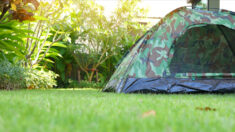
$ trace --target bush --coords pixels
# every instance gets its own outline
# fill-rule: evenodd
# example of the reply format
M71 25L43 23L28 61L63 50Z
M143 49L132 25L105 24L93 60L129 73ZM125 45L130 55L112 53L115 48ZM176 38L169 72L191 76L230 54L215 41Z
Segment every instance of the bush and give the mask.
M19 66L20 65L15 65L9 62L8 60L4 59L5 60L0 60L0 89L4 89L8 90L15 89L19 89L25 86L25 82L24 80L25 76L24 72L25 74L25 69Z
M82 81L81 80L79 84L78 81L73 80L69 80L69 86L67 87L72 88L93 88L100 89L104 87L105 85L105 83L101 82L91 82L83 80Z
M46 71L34 69L29 69L21 67L21 65L19 64L13 64L8 61L9 60L4 59L0 59L0 89L12 90L15 89L21 89L25 88L32 89L37 89L41 88L45 89L47 88L51 88L54 86L56 86L56 82L55 80L58 75L54 73L51 71Z
M55 79L59 76L58 75L51 71L46 71L48 72L41 70L29 69L31 70L27 70L25 79L26 85L27 88L30 89L37 89L41 88L43 89L54 88L52 87L57 86L56 81Z

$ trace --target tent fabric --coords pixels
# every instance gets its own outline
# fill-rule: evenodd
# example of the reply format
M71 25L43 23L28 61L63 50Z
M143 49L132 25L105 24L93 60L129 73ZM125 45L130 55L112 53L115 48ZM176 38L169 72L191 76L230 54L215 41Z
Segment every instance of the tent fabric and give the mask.
M235 73L235 58L233 52L230 47L230 42L229 44L222 33L221 34L220 28L226 28L226 27L214 25L207 25L209 26L198 27L187 30L185 34L180 37L179 38L175 45L174 57L173 58L169 67L172 74L173 73L189 73L187 72L196 73Z
M118 86L118 90L121 89L123 90L117 92L130 93L208 93L206 92L215 93L224 93L235 92L235 84L234 80L228 79L222 79L224 80L218 79L200 79L196 80L188 79L177 78L179 79L173 78L155 78L157 79L149 78L143 78L139 79L135 78L129 78L119 84L122 84ZM110 89L108 90L114 91L114 89Z
M235 17L234 13L227 11L220 11L216 12L193 9L189 9L185 7L181 7L171 12L155 26L151 29L138 41L136 43L122 61L111 78L104 91L111 91L127 93L141 91L151 91L155 92L160 91L164 87L169 88L164 90L167 93L175 93L172 91L185 92L194 92L205 91L209 92L226 91L234 91L235 87L235 53L234 55L235 47ZM175 84L181 84L182 79L186 79L187 85L172 85ZM128 84L130 83L134 83L130 86ZM156 81L148 81L152 79ZM201 80L199 81L191 81L193 80ZM169 85L173 87L166 87ZM168 89L175 89L173 91Z

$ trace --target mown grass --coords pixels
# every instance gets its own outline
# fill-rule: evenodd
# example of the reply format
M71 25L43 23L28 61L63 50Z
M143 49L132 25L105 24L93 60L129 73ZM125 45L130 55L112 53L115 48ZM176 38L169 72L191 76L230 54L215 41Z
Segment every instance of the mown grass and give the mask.
M83 132L88 131L110 132L115 131L126 132L124 131L137 132L163 131L168 132L174 131L185 132L212 132L235 131L235 94L216 95L204 94L185 95L179 94L172 95L160 94L158 95L124 94L104 93L93 90L26 90L20 91L0 91L0 132L66 132L79 131ZM151 110L155 111L156 115L150 115L144 118L142 115ZM203 108L208 107L215 109L215 111L198 110L197 107Z

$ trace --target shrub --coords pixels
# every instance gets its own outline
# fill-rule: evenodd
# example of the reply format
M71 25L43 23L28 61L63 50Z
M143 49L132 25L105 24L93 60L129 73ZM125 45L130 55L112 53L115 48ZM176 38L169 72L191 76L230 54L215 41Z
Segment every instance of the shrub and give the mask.
M0 59L0 89L12 90L15 89L21 89L25 88L32 89L37 89L42 88L44 89L49 88L53 88L51 87L56 86L56 82L55 80L58 75L54 73L51 71L46 71L34 69L30 69L24 68L19 64L14 64L10 63L7 59Z
M24 80L25 76L24 71L25 73L25 69L16 64L16 65L13 64L8 61L9 60L4 59L2 60L1 58L0 63L0 89L5 89L9 90L13 89L17 89L21 88L25 86L25 82Z
M55 80L58 76L58 75L51 71L38 70L34 69L29 69L31 70L27 70L25 79L26 85L27 88L30 89L38 89L40 88L45 89L52 88L57 85Z

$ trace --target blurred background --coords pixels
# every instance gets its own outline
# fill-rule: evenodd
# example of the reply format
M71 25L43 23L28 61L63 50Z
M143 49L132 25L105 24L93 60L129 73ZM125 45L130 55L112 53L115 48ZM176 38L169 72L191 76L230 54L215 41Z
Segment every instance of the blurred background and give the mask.
M174 9L175 9L182 6L191 6L191 3L188 3L188 0L141 0L141 1L138 5L141 7L146 8L148 9L147 18L145 18L144 22L149 22L153 24L157 23L160 19L158 18L161 18ZM103 6L104 8L104 14L109 17L118 5L118 0L97 0L97 3ZM235 12L235 7L234 9L235 3L235 1L233 0L211 0L211 2L218 2L220 9L224 9L228 10L233 11ZM201 0L205 3L208 3L208 0Z

